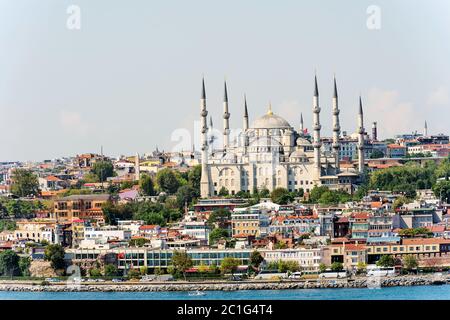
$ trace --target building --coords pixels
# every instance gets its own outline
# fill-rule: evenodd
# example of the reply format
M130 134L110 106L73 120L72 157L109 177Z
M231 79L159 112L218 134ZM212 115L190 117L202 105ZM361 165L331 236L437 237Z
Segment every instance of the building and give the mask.
M322 262L323 258L323 248L296 248L294 249L285 249L265 250L261 250L261 253L264 258L265 263L269 264L268 263L280 261L293 261L298 263L301 271L307 273L313 273L319 271L319 267Z
M36 242L46 241L49 243L56 243L55 231L56 225L56 221L52 220L31 221L28 220L16 221L16 229L14 232L14 238L18 240L30 240Z
M313 133L312 138L306 136L302 116L297 130L287 121L273 112L270 104L266 114L256 119L249 126L249 117L246 100L244 101L243 130L232 142L230 135L229 120L230 116L226 83L223 106L224 127L221 148L215 148L211 146L207 121L206 96L204 82L202 84L201 111L202 170L201 181L201 198L207 198L218 194L223 187L232 195L240 191L249 192L260 189L266 188L270 191L278 187L283 187L291 191L303 189L308 192L316 185L325 185L335 189L344 189L352 193L355 184L359 182L359 174L364 171L364 135L362 103L360 98L358 117L358 141L357 145L358 153L358 169L350 168L343 169L339 167L340 132L338 98L335 80L334 85L334 91L332 104L333 132L332 155L325 155L322 151L319 96L316 77L314 86L313 105Z
M406 154L407 148L403 146L396 144L390 144L387 146L386 155L387 157L392 158L402 158L406 156Z
M92 220L99 222L104 222L104 218L102 209L102 205L112 200L109 194L91 194L87 195L74 195L65 197L55 200L54 205L54 210L51 216L59 222L71 222L75 219Z
M262 236L267 235L270 219L269 221L269 216L266 210L258 208L249 207L247 208L235 208L232 213L231 218L232 236L243 235L258 237Z

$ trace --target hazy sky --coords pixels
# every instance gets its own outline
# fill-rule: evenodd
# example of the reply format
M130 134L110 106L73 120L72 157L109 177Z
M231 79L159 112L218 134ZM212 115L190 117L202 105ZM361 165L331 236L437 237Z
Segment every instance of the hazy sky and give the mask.
M250 121L266 112L268 101L272 102L273 110L297 128L302 111L306 127L311 128L313 80L315 68L318 76L323 134L330 135L331 114L332 78L336 72L340 102L342 131L355 132L358 95L362 94L365 113L365 126L369 130L372 121L378 121L380 138L403 132L422 131L423 123L427 119L430 133L450 133L450 1L377 0L365 1L263 1L259 0L191 1L35 0L0 0L0 161L49 159L87 152L99 152L102 144L106 155L116 155L150 152L157 144L160 149L172 150L177 143L171 140L173 132L185 132L181 128L192 131L201 111L199 105L201 77L205 75L208 111L213 116L214 126L221 128L223 81L226 76L229 88L231 128L242 126L243 94L247 93ZM81 10L81 30L67 29L67 7L77 5ZM381 11L380 30L367 28L367 7L377 5Z

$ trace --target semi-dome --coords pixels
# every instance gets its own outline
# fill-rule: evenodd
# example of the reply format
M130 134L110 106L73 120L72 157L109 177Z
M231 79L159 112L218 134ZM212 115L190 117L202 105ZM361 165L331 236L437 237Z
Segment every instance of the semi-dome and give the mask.
M261 117L260 117L253 121L251 128L258 129L271 129L278 128L282 129L291 128L291 126L286 120L270 111L269 112Z

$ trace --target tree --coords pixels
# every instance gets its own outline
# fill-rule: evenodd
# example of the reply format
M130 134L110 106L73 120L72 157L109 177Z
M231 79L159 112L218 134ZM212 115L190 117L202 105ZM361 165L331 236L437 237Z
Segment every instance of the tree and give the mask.
M231 257L226 257L222 260L220 268L223 274L231 272L230 273L233 275L239 265L240 264L238 259Z
M156 176L156 181L158 185L160 191L163 191L169 194L174 194L178 189L180 185L180 183L175 174L171 169L167 168L166 168L159 171L158 172Z
M117 221L120 220L128 220L132 218L133 214L133 209L131 204L115 204L111 201L107 201L102 205L102 209L105 220L106 223L112 225L117 225Z
M229 194L229 192L227 188L223 186L222 186L220 190L219 191L218 195L222 197L228 196Z
M309 194L309 202L314 203L318 203L320 198L321 198L322 194L330 190L325 186L319 186L321 187L315 186L311 189L311 190Z
M327 265L323 263L320 263L319 266L319 272L322 273L326 272L327 268Z
M13 172L12 178L11 193L19 197L38 196L40 192L38 178L31 170L17 168Z
M175 250L172 256L172 264L177 271L183 274L184 279L186 280L186 270L192 267L193 263L191 259L188 255L186 251L181 251Z
M20 257L19 262L19 268L22 276L30 276L30 272L29 270L31 263L31 258L29 257Z
M155 195L154 185L153 181L149 175L145 174L143 174L140 179L139 181L139 185L141 190L143 194L147 196L151 196Z
M148 272L148 267L144 266L141 266L139 269L141 275L146 275Z
M128 278L131 279L136 279L140 278L140 274L139 270L135 269L130 269L127 274Z
M11 276L15 276L20 274L19 260L20 260L19 256L14 251L10 250L7 250L0 252L0 274L2 275Z
M445 181L449 181L450 173L450 155L449 157L443 160L438 166L436 170L436 176L439 178L444 177L445 179Z
M404 255L402 262L403 266L409 271L410 271L418 267L418 262L415 256L409 254L405 256Z
M270 196L270 191L265 187L263 187L259 192L258 194L259 198L266 198Z
M192 201L196 196L196 192L194 188L189 185L186 185L179 187L176 193L176 199L178 206L181 210L185 205L186 204L190 204Z
M200 190L201 170L201 165L195 165L188 173L188 184L194 189L195 193L195 197L199 197L200 195Z
M436 197L442 201L445 201L446 203L450 203L450 181L442 180L444 181L439 181L434 185L432 189Z
M209 239L209 245L215 244L217 241L223 238L228 238L229 236L228 230L221 228L216 228L210 232Z
M5 230L12 231L16 229L16 224L14 220L0 220L0 232L1 232Z
M361 261L357 263L357 273L361 274L362 273L366 272L367 267L366 263L365 263Z
M264 261L264 258L259 251L255 250L251 253L250 260L250 264L256 268L258 268L260 264Z
M371 159L375 159L382 158L384 157L384 153L381 151L376 149L374 150L373 151L370 156Z
M113 165L111 161L103 160L94 163L91 170L91 173L95 175L97 178L99 182L103 182L107 180L108 177L112 177L114 174L114 169Z
M101 277L102 275L101 270L98 268L91 268L90 270L89 268L89 273L90 277Z
M117 268L112 264L106 264L104 268L104 275L108 277L110 277L117 276L118 272Z
M282 205L287 204L293 201L295 199L294 198L290 192L285 188L280 187L274 189L271 194L271 198L272 202Z
M393 267L395 264L395 260L393 256L389 255L382 255L378 261L376 263L377 266L386 268L389 267Z
M220 208L215 210L209 216L207 221L208 225L213 226L214 224L218 224L220 226L224 226L224 225L231 217L231 211L223 208Z
M139 247L143 247L144 245L150 241L150 240L143 238L134 238L136 239L131 239L129 242L129 246Z
M44 256L45 260L50 261L51 263L52 268L56 270L58 269L62 269L65 267L65 263L64 259L65 253L64 249L61 245L57 244L51 244L46 247L46 248L44 252Z
M339 272L343 270L343 264L340 262L333 262L331 265L331 270L335 272Z

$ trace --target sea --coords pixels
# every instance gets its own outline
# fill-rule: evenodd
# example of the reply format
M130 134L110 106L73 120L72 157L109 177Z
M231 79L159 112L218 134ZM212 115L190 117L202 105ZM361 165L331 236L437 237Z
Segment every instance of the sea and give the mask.
M344 288L322 289L266 290L219 291L204 291L204 295L194 295L188 292L16 292L0 291L0 300L214 300L249 300L253 299L264 300L450 300L450 285L435 285L433 286L408 286L373 288Z

